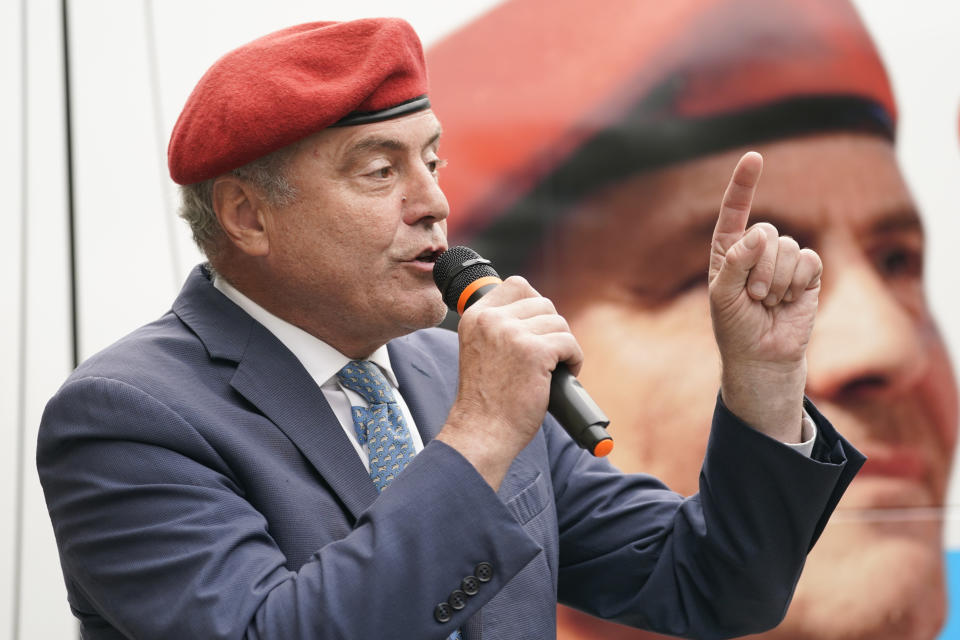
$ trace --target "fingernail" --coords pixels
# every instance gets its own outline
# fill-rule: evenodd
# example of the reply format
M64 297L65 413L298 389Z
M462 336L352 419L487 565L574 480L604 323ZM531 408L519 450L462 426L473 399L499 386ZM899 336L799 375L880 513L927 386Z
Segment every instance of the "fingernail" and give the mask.
M744 239L744 245L749 249L753 249L759 244L762 234L758 229L753 229L747 235Z
M755 282L750 285L750 291L753 296L758 299L762 299L766 297L768 291L766 285L761 282Z

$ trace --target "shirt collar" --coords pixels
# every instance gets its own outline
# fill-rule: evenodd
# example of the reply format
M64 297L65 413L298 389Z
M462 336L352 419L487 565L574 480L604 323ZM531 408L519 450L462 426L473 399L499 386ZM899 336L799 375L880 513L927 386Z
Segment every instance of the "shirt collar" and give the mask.
M220 275L214 275L213 286L266 328L286 346L302 364L319 386L336 384L336 375L351 359L328 344L303 330L271 313L242 293ZM390 362L389 354L385 344L364 359L374 362L383 372L395 389L399 387Z

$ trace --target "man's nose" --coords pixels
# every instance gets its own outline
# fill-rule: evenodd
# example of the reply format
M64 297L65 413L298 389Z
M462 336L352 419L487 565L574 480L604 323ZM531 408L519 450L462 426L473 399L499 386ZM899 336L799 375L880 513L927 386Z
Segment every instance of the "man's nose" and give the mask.
M411 172L406 182L405 189L405 200L403 204L403 210L404 222L409 225L414 225L426 222L431 224L445 220L449 215L449 206L445 195L440 188L435 174L431 171L427 165L421 165Z
M924 347L922 332L925 319L915 316L925 308L912 311L885 280L873 268L865 258L837 269L824 291L808 351L807 391L810 396L837 400L843 398L864 398L896 394L912 387L921 377L929 365L929 354Z

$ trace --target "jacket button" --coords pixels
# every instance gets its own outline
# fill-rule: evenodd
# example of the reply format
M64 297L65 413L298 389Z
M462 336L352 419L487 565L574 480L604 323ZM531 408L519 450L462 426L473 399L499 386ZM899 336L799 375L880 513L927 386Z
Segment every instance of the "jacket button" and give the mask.
M440 623L446 623L452 618L452 610L449 604L445 602L442 602L437 605L434 611L434 618Z
M461 586L463 592L464 592L469 596L476 595L479 590L479 580L475 576L471 575L463 579Z
M467 600L467 593L458 589L453 591L452 591L448 599L449 605L455 610L459 611L465 607Z
M481 562L474 568L474 574L481 583L489 582L492 578L493 574L493 568L491 564L487 562Z

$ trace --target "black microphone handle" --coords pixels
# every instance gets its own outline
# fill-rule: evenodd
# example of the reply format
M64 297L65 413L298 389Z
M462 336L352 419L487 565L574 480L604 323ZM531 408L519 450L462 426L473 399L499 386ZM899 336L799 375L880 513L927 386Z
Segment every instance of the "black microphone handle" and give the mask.
M552 374L548 410L557 420L578 445L599 457L607 455L613 449L613 441L605 428L610 422L608 418L573 375L565 363L560 361Z

